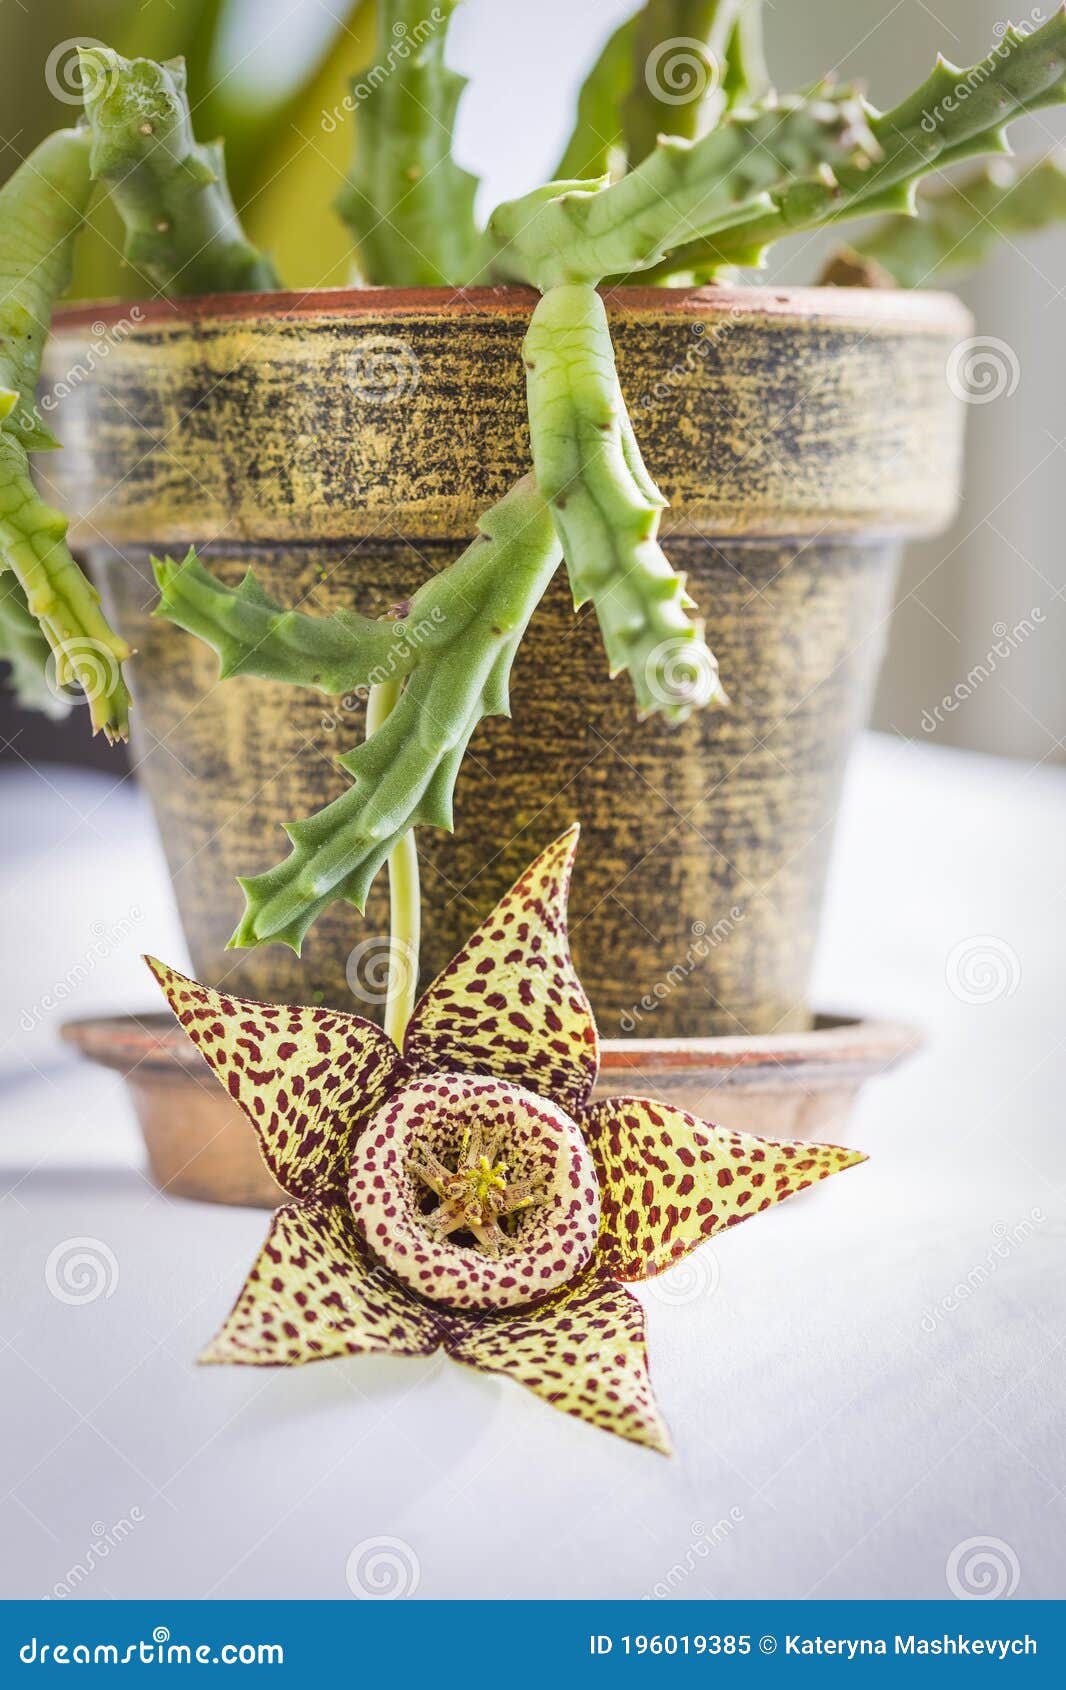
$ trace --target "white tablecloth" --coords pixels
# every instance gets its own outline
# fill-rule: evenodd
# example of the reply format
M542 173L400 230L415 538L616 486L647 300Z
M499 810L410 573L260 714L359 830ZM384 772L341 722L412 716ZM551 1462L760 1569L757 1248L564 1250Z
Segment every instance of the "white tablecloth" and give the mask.
M64 1016L156 1006L138 951L184 960L157 847L140 796L97 775L7 769L0 777L5 1027L0 1184L4 1259L0 1359L6 1430L0 1449L4 1595L348 1597L352 1549L385 1539L383 1575L424 1596L946 1596L987 1574L992 1587L1038 1598L1063 1594L1064 1084L1063 971L1066 772L867 738L849 778L817 976L818 1004L918 1021L930 1033L927 1052L869 1087L851 1135L872 1160L720 1240L689 1301L678 1268L658 1295L646 1290L655 1383L679 1451L672 1463L573 1422L516 1388L439 1360L352 1359L289 1372L195 1368L192 1357L226 1312L267 1226L264 1214L184 1203L157 1195L142 1176L137 1137L118 1077L72 1060L54 1034ZM84 1304L57 1299L46 1282L49 1256L79 1237L95 1240L109 1291Z

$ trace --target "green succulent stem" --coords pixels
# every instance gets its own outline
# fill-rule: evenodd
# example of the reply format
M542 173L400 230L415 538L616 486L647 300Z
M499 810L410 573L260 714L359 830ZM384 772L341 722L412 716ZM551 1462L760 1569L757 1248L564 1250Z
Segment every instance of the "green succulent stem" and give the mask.
M10 686L17 704L24 709L37 711L54 718L64 717L69 711L69 701L59 689L53 689L48 683L50 648L39 624L30 612L21 586L10 571L0 572L0 660L8 663Z
M112 740L126 737L129 701L121 669L130 648L109 626L99 607L99 595L79 569L66 544L67 519L40 498L30 475L28 452L58 444L42 420L35 399L42 350L56 300L69 284L75 242L91 192L88 140L80 131L64 130L50 137L27 157L0 191L0 570L12 572L20 591L9 596L7 650L12 650L11 617L23 609L34 619L55 660L55 691L80 683L89 702L92 725ZM29 648L22 628L18 671L24 682Z
M617 182L555 182L498 207L490 219L488 237L494 252L490 269L501 278L530 283L542 291L567 283L599 283L603 278L653 268L674 248L692 237L709 235L743 217L752 218L775 204L771 195L795 179L809 179L819 189L819 171L831 181L837 169L866 169L875 150L858 97L846 89L821 89L808 96L765 105L753 113L731 115L698 141L665 136L639 166Z
M512 662L529 620L561 559L549 512L532 478L526 477L479 520L480 534L456 565L463 573L465 605L458 600L446 637L431 649L423 647L393 710L363 744L338 760L355 784L321 812L285 828L292 846L289 856L273 870L241 882L247 902L244 915L230 943L239 947L280 940L298 951L309 926L328 905L342 897L362 910L369 887L384 861L412 828L424 825L451 829L454 786L469 740L484 716L509 713L508 684Z
M621 107L626 152L631 165L639 164L653 151L660 136L665 134L693 139L724 109L725 98L721 88L728 47L741 9L742 0L648 0L637 17L632 52L630 87Z
M479 237L473 214L477 179L456 164L451 150L458 102L467 83L444 63L447 33L458 0L440 0L428 13L424 0L378 0L378 61L352 80L349 97L355 116L355 147L345 183L335 207L352 232L362 273L373 284L399 286L461 285L478 265Z
M1066 222L1066 162L1061 155L1051 155L1021 168L1001 159L978 166L951 183L919 196L915 218L888 217L856 237L827 268L824 280L835 281L844 268L853 284L919 287L966 274L990 259L998 245Z
M836 183L795 183L775 193L773 207L711 235L687 241L653 272L655 278L673 273L713 273L718 267L759 264L767 247L784 236L867 213L914 213L916 187L924 176L980 154L1008 152L1004 127L1017 116L1066 101L1066 8L1062 8L1039 27L1024 33L1009 27L987 57L965 70L940 59L931 75L912 94L886 113L869 110L869 125L881 155L871 169L836 169Z
M574 128L552 175L555 180L617 176L625 158L621 111L622 102L630 84L638 24L641 14L637 13L619 26L609 37L579 90Z
M695 706L726 702L714 658L703 640L702 625L686 613L694 607L657 541L660 514L666 503L643 464L619 385L606 313L600 296L589 286L569 285L549 290L538 304L524 342L532 452L536 476L563 545L575 606L594 604L612 675L628 672L642 713L662 712L669 720L682 721Z
M416 834L412 828L394 846L387 859L390 900L390 924L387 991L383 1028L398 1049L402 1049L405 1031L417 997L420 943L420 884ZM368 698L366 716L366 736L369 740L382 727L400 700L404 682L395 679L373 687Z
M80 50L86 116L91 132L91 164L93 177L106 183L126 227L125 258L159 290L170 295L275 289L280 285L274 266L246 239L227 184L222 141L200 143L195 140L188 100L184 60L127 59L102 45Z

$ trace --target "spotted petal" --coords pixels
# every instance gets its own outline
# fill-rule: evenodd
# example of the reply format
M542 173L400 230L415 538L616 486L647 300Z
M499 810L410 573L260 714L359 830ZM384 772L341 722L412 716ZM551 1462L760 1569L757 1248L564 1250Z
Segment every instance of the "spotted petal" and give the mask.
M146 958L180 1024L255 1127L263 1160L281 1188L294 1197L309 1198L344 1192L352 1137L382 1101L402 1066L395 1046L374 1024L340 1011L255 1002L230 996L198 984L153 958Z
M510 1377L560 1410L616 1435L670 1455L670 1437L655 1400L648 1371L643 1308L625 1287L591 1275L532 1309L476 1318L450 1314L450 1333L445 1347L453 1359L486 1372Z
M346 1354L387 1353L405 1355L430 1355L440 1346L442 1324L368 1255L346 1206L311 1203L283 1207L275 1213L268 1237L226 1322L198 1359L204 1363L238 1363L248 1365L293 1365Z
M532 864L423 995L408 1026L404 1055L416 1073L463 1071L499 1077L556 1102L572 1114L587 1102L598 1071L598 1044L592 1012L570 955L567 921L567 895L578 835L576 825L549 846Z
M634 1097L614 1097L593 1105L581 1121L601 1179L600 1259L606 1272L623 1281L642 1280L664 1271L712 1235L738 1223L826 1177L865 1160L862 1152L803 1141L775 1141L727 1131L701 1120L672 1105Z

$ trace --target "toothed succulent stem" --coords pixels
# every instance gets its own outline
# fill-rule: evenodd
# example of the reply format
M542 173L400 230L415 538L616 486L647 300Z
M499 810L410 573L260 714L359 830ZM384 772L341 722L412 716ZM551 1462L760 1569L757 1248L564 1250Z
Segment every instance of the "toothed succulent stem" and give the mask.
M561 555L547 508L531 478L525 478L479 520L480 535L458 562L464 584L454 618L436 645L422 648L394 709L366 742L338 760L355 784L331 804L304 821L286 827L293 849L276 868L243 882L247 908L230 944L244 946L280 940L298 951L308 927L329 904L342 897L361 909L376 873L399 841L416 825L452 828L452 792L469 740L483 716L508 713L508 682L512 661L529 620L558 565Z
M1066 222L1066 163L1061 155L1051 155L1020 170L1002 159L982 165L948 185L920 196L915 218L888 217L853 239L828 266L822 280L828 282L846 280L852 284L922 287L970 272L986 261L1002 241L1024 236Z
M402 1050L405 1032L417 997L420 945L420 884L416 834L412 828L393 848L387 859L390 900L390 919L387 992L383 1024L385 1033ZM381 683L372 689L368 698L366 716L366 736L369 740L382 727L400 699L403 683L397 680Z
M858 99L846 90L817 90L808 98L787 100L752 113L729 116L712 132L696 141L665 137L636 169L615 183L556 182L498 207L489 222L489 238L496 251L491 266L497 276L530 283L543 291L567 283L599 283L604 277L637 272L657 265L669 251L693 237L706 236L742 217L750 217L773 206L772 193L796 178L812 178L848 166L865 169L875 148Z
M532 450L538 484L549 505L562 544L576 607L593 602L613 675L628 672L642 713L660 712L672 721L681 721L698 705L728 702L718 680L717 665L702 636L702 623L687 616L693 605L657 541L660 513L666 502L647 473L634 437L618 381L605 309L594 288L574 285L551 289L538 304L524 343Z
M479 239L473 213L477 179L457 165L452 155L452 138L458 102L467 82L444 64L447 31L458 0L440 0L428 17L424 0L378 0L378 63L352 79L350 96L355 113L356 133L352 162L335 206L353 233L361 271L375 285L410 286L460 285L477 268Z
M125 257L160 290L171 295L276 289L280 284L273 266L244 235L227 183L222 142L198 143L194 136L187 94L184 60L126 59L104 46L79 49L86 115L91 131L93 177L106 182L126 228Z
M18 582L9 570L0 574L0 660L10 665L9 683L17 704L25 709L38 711L54 718L64 717L69 711L69 700L48 684L48 669L51 650L41 628L29 611L24 594Z
M928 79L900 104L883 114L870 110L869 122L881 156L872 169L838 168L835 184L797 184L777 193L774 208L707 239L686 242L654 274L709 272L724 265L751 265L760 262L767 246L783 236L850 217L877 212L913 212L916 186L925 175L980 154L1007 151L1003 126L1021 114L1066 101L1066 7L1027 34L1009 27L985 59L965 70L941 59Z

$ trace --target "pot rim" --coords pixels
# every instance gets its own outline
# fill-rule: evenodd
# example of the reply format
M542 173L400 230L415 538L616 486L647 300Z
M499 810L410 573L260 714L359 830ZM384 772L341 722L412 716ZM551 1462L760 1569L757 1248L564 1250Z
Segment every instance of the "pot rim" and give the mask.
M321 317L440 316L469 317L490 315L528 317L539 295L532 287L502 286L464 288L335 288L244 293L216 293L172 299L77 301L59 308L52 319L54 333L75 332L88 327L101 334L138 311L132 328L156 324L193 325L215 320L275 320L279 322ZM957 295L946 291L828 287L822 286L715 285L695 287L615 287L598 290L613 310L656 316L693 313L808 323L823 321L896 326L914 332L966 331L973 319Z

